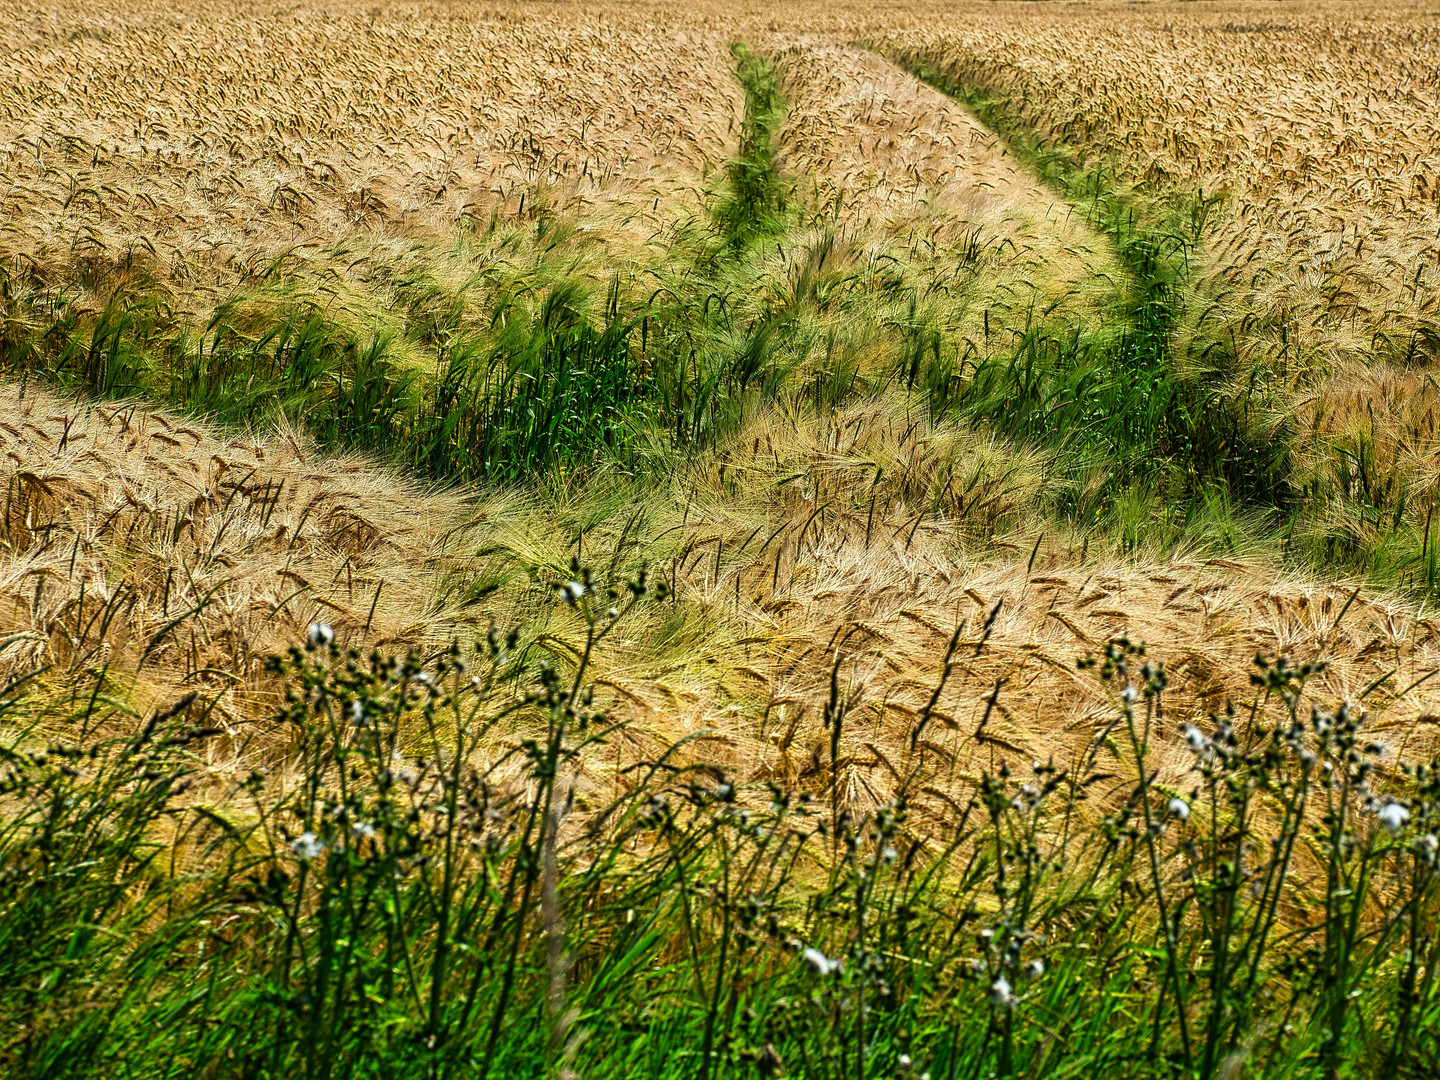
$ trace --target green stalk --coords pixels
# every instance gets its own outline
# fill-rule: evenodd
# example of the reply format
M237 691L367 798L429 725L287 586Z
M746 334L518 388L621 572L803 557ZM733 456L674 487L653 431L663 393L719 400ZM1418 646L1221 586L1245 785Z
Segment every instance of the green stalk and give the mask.
M1157 908L1163 929L1168 971L1174 989L1177 1018L1180 1030L1187 1069L1194 1073L1194 1060L1188 1023L1186 1002L1178 955L1177 927L1172 921L1166 905L1159 855L1155 842L1155 831L1146 762L1147 752L1141 745L1137 731L1132 704L1128 701L1123 704L1124 716L1139 774L1140 798L1145 824L1145 838Z

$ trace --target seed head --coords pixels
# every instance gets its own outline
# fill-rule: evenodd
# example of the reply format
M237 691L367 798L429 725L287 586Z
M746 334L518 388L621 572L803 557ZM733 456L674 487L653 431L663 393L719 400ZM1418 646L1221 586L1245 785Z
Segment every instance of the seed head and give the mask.
M322 622L314 622L308 628L308 642L313 647L327 647L334 642L335 635L332 627Z
M1171 799L1167 808L1169 814L1179 819L1182 823L1188 821L1190 814L1190 809L1187 803L1183 800L1177 797Z

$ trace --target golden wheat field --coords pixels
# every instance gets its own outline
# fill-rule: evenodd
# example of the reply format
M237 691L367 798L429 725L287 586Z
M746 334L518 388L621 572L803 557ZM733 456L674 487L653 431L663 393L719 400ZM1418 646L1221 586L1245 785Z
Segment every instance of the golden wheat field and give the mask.
M845 355L861 379L885 368L925 318L973 364L1042 321L1100 320L1125 273L1112 241L969 112L910 73L919 63L1022 102L1024 118L1156 208L1196 193L1212 201L1177 339L1224 336L1282 385L1268 408L1311 432L1294 469L1316 469L1351 432L1368 432L1371 459L1404 491L1394 522L1426 524L1438 483L1434 381L1424 368L1440 347L1440 22L1423 8L1375 4L794 4L762 12L740 4L112 3L0 4L0 251L5 342L40 338L57 304L85 331L121 285L161 295L158 321L177 343L199 334L221 304L263 320L279 292L361 335L398 334L394 350L421 379L451 363L447 335L497 322L490 298L537 294L564 276L651 298L702 275L676 254L703 225L745 137L746 102L729 44L743 40L776 71L786 105L774 157L796 224L756 255L726 332L737 339L776 296L794 301L800 386L821 356ZM799 783L822 767L843 770L847 799L876 807L918 755L933 794L992 756L1062 757L1088 745L1110 720L1106 698L1073 661L1124 632L1170 663L1174 725L1250 699L1245 667L1257 652L1330 660L1322 696L1364 701L1395 744L1427 749L1440 707L1440 629L1424 595L1371 582L1350 566L1295 566L1275 548L1116 543L1041 508L1059 482L1054 449L1014 442L973 417L928 422L877 376L870 397L810 410L780 392L712 445L681 454L660 481L599 472L578 485L437 485L388 462L320 446L302 424L226 424L150 402L80 400L13 376L0 398L6 493L0 585L5 670L52 664L50 679L104 661L129 671L137 713L188 688L212 694L231 741L209 743L216 770L269 751L247 729L274 701L261 661L324 620L349 644L432 649L500 621L564 659L580 649L579 619L552 601L571 556L650 565L675 589L595 659L597 687L646 752L698 734L689 751L756 777ZM833 677L844 684L856 717L835 760L822 753L822 718ZM890 274L910 296L839 328L836 312ZM950 646L960 658L921 735L916 732ZM1331 508L1335 529L1380 535L1384 521ZM1073 483L1083 504L1110 486L1094 467ZM446 315L423 333L412 330L419 309Z
M227 290L281 258L308 259L359 237L400 242L451 237L462 218L548 208L582 215L599 245L643 244L659 221L698 212L696 191L725 158L739 98L721 36L666 17L528 18L515 13L469 20L461 7L422 7L382 21L358 7L288 13L224 5L198 8L181 19L148 9L87 14L61 41L43 31L6 55L4 255L32 260L44 272L79 275L142 260L177 292ZM320 260L331 273L353 272L358 256L345 250Z
M693 0L0 0L0 1075L30 1078L882 1078L1084 1076L1110 1080L1420 1080L1440 1074L1440 16L1434 0Z

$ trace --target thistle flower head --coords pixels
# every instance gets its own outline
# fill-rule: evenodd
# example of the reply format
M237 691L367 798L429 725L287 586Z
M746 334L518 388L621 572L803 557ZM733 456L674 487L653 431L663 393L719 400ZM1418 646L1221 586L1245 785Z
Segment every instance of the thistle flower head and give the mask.
M1376 812L1377 817L1381 825L1389 831L1395 832L1401 829L1409 819L1410 815L1409 810L1401 804L1394 802L1389 802L1379 808Z
M826 976L840 969L840 961L826 957L821 951L812 947L805 947L801 954L802 961L808 964L822 977Z
M1170 799L1167 808L1168 814L1179 819L1182 823L1188 821L1190 814L1190 808L1185 801L1177 797Z
M999 1006L1008 1006L1014 1003L1015 999L1011 985L1003 976L993 982L989 990L989 997L991 1002Z
M322 622L314 622L308 628L307 635L309 644L313 647L327 647L335 641L335 633L331 626Z
M302 835L291 842L290 847L294 854L303 861L307 861L317 857L324 851L326 846L323 841L318 839L313 832L307 830Z

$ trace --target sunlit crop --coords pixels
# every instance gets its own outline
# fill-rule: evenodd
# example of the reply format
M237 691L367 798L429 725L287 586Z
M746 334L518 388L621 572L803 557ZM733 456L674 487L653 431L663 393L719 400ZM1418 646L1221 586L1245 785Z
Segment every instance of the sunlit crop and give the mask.
M700 1077L1424 1078L1440 1063L1440 619L1440 389L1428 371L1440 348L1440 29L1421 8L1308 3L799 3L760 11L735 3L255 3L227 0L0 3L0 1070L18 1077Z

